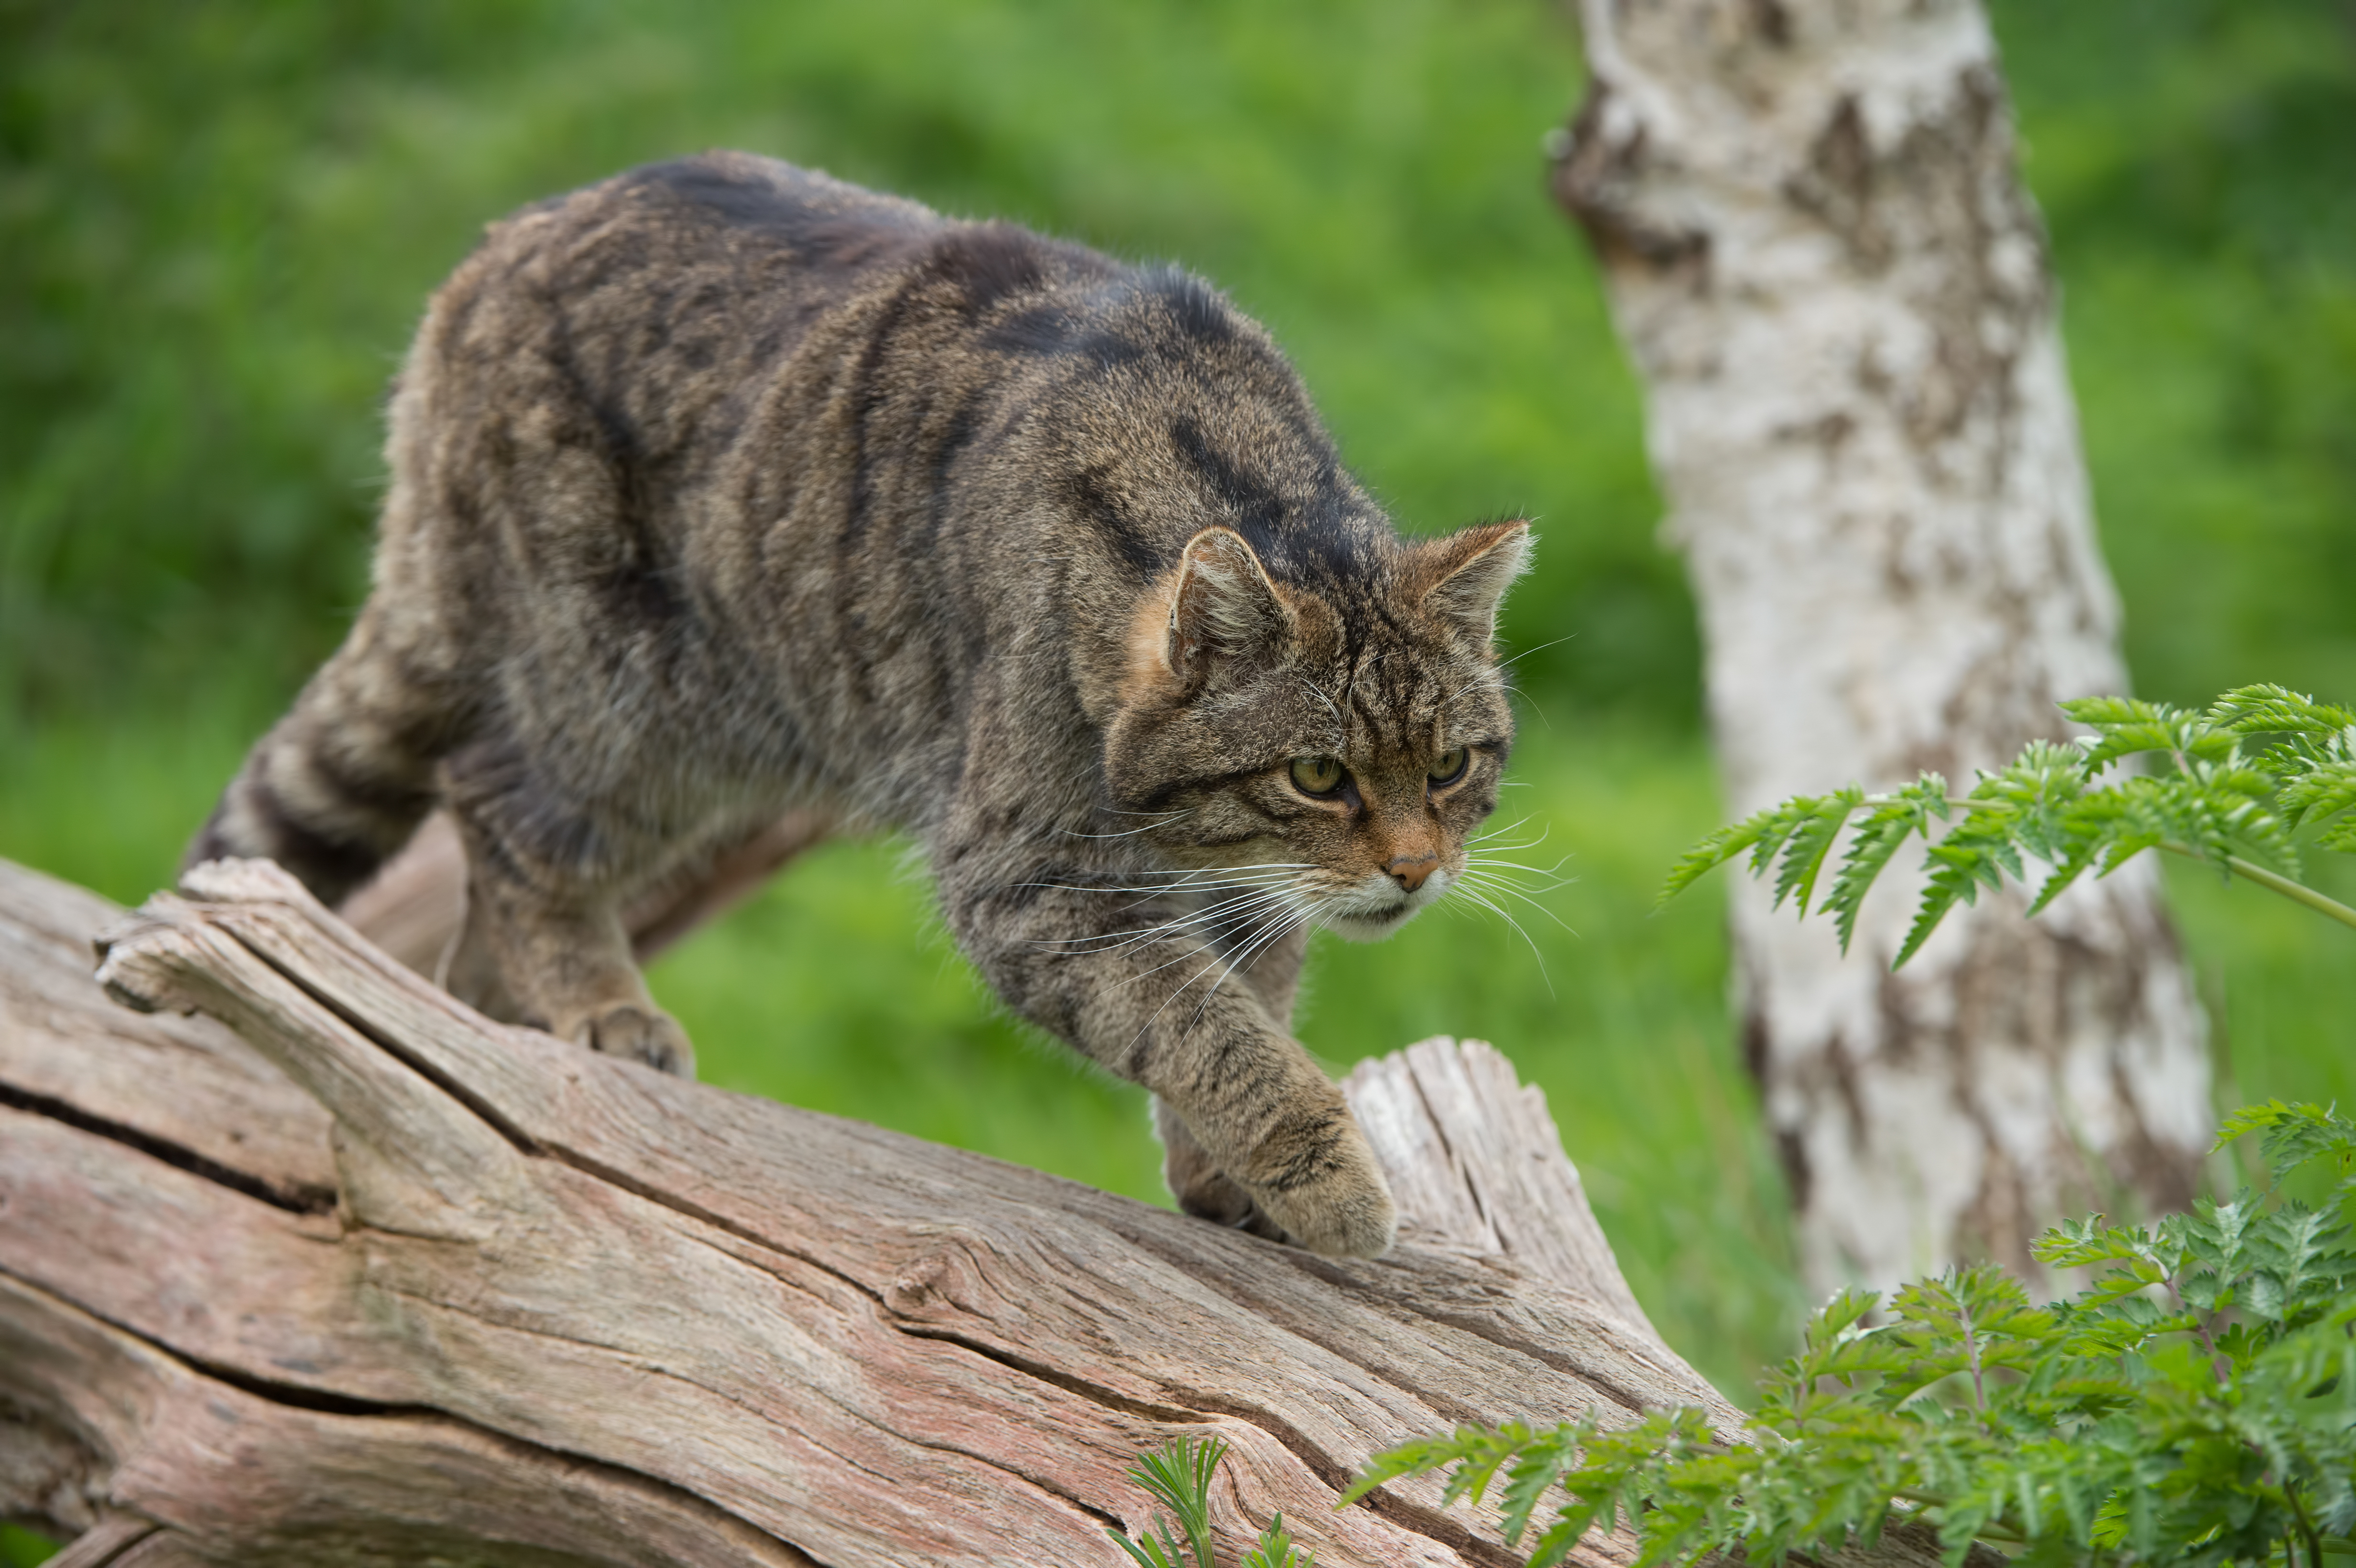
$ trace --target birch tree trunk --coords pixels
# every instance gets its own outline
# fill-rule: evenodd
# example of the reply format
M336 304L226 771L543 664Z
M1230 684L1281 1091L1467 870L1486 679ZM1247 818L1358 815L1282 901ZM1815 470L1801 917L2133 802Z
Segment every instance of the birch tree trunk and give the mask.
M2009 113L1987 20L1977 0L1580 0L1592 85L1553 171L1558 197L1586 229L1604 269L1616 321L1646 389L1650 453L1669 507L1665 535L1687 554L1706 634L1708 706L1732 813L1856 781L1884 788L1932 768L1963 786L2033 738L2064 736L2057 699L2124 689L2116 597L2095 541L2040 222L2017 176ZM2025 923L2017 900L1993 900L1948 925L1904 972L1890 972L1914 887L1877 893L1845 962L1827 922L1772 916L1764 889L1744 879L1733 894L1742 1039L1794 1192L1805 1270L1818 1287L1858 1277L1878 1285L1973 1254L2029 1270L2028 1242L2064 1210L2160 1211L2189 1200L2212 1123L2204 1025L2147 859Z

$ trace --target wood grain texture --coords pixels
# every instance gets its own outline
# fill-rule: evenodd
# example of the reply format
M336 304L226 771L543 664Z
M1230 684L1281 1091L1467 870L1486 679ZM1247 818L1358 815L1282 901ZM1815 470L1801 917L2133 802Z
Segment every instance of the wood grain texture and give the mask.
M1539 1099L1489 1047L1434 1040L1360 1069L1348 1086L1400 1192L1408 1238L1379 1263L1328 1261L976 1155L664 1076L477 1017L367 943L268 865L209 865L133 916L19 869L0 878L0 1512L102 1544L108 1564L533 1563L1112 1564L1107 1526L1141 1527L1148 1501L1123 1472L1170 1435L1217 1433L1235 1446L1213 1505L1229 1541L1246 1540L1277 1509L1325 1564L1510 1563L1490 1509L1442 1509L1429 1481L1399 1483L1340 1513L1331 1503L1355 1467L1401 1437L1460 1423L1688 1403L1739 1419L1653 1332L1621 1280ZM101 979L115 1008L89 976L85 933L109 926ZM1624 1563L1626 1541L1595 1538L1581 1562Z

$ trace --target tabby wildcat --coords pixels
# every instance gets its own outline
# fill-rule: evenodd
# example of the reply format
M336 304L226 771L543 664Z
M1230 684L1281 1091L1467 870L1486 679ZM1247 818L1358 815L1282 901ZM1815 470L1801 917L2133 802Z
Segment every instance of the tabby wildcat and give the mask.
M498 223L434 298L391 399L387 497L370 595L347 641L251 754L189 853L272 857L335 902L399 848L437 800L459 823L470 882L451 985L477 1004L607 1052L690 1072L689 1042L644 988L617 912L634 891L723 849L796 805L910 831L927 854L949 930L1008 1007L1154 1094L1172 1188L1186 1209L1333 1254L1379 1255L1396 1230L1387 1186L1336 1089L1288 1033L1308 927L1378 938L1439 898L1465 866L1467 832L1491 811L1513 730L1491 644L1498 603L1529 551L1518 521L1408 543L1343 468L1294 372L1259 327L1191 275L1131 268L1005 224L961 222L774 161L724 152L641 168Z

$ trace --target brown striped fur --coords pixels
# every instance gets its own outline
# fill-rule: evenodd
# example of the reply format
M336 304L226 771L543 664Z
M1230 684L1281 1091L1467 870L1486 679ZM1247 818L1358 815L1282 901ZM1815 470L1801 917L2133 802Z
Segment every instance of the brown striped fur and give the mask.
M190 853L273 856L332 901L364 880L438 800L453 808L469 855L469 918L449 978L460 994L598 1049L689 1072L689 1043L647 996L616 915L633 891L802 804L907 830L925 849L955 939L1013 1010L1155 1093L1173 1189L1187 1208L1334 1253L1379 1254L1394 1233L1388 1191L1334 1087L1288 1033L1307 927L1379 936L1447 890L1494 798L1512 726L1490 645L1497 603L1527 555L1519 522L1408 543L1342 467L1296 376L1262 330L1190 275L1136 268L1002 224L959 222L776 162L718 153L634 171L503 221L435 295L391 401L388 496L370 596L348 639L252 753ZM1340 758L1341 784L1312 797L1290 775L1296 757ZM1462 775L1434 783L1435 759L1469 748Z

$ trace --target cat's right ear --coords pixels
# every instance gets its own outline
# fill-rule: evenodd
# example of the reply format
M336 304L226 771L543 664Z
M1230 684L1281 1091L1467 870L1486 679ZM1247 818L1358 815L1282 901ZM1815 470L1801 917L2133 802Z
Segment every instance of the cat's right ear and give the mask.
M1294 616L1244 537L1231 529L1215 526L1200 530L1185 546L1170 598L1164 658L1169 671L1188 692L1200 688L1220 660L1247 657L1269 650L1290 632Z

